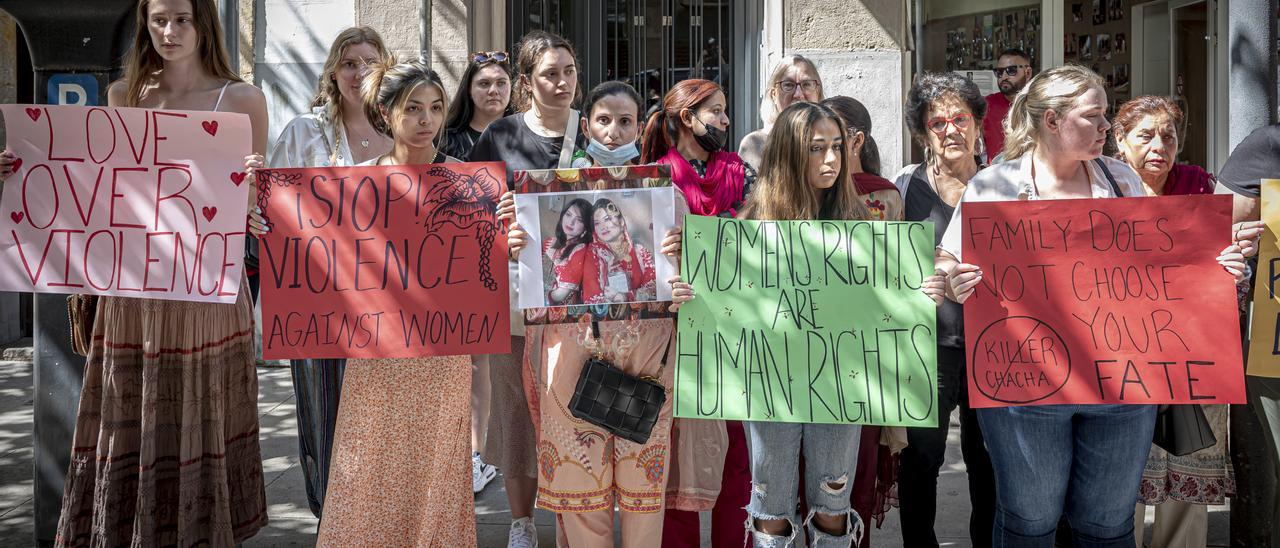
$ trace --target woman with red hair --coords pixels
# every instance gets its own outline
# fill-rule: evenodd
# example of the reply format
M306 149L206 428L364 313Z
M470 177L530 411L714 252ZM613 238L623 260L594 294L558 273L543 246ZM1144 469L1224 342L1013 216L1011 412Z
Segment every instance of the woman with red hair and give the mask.
M642 162L670 165L673 183L683 192L692 214L733 218L743 203L756 176L755 170L735 153L723 150L728 137L729 118L726 113L726 96L720 86L708 80L690 79L676 84L664 97L661 109L650 117L643 136ZM750 471L744 429L738 421L676 420L672 432L673 460L668 487L662 547L699 546L699 511L712 510L712 545L716 547L743 546L746 541L746 506L750 498ZM722 452L679 446L696 440L728 448ZM724 455L724 461L702 462L706 455ZM680 481L692 477L703 481Z

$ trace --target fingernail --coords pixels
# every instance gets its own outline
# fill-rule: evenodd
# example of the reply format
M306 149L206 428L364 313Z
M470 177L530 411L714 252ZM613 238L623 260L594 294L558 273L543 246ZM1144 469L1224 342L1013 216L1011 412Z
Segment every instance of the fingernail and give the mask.
M255 212L259 214L263 213L262 212L260 207L255 207Z

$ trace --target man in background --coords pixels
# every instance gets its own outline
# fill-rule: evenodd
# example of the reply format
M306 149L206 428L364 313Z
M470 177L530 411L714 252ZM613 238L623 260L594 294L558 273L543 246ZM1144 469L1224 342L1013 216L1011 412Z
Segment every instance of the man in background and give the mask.
M998 92L985 96L988 106L986 115L983 120L983 138L986 154L985 160L988 164L1002 152L1004 141L1003 121L1011 107L1011 103L1016 94L1024 88L1032 77L1033 71L1029 55L1021 49L1011 48L1000 52L994 71L997 78Z

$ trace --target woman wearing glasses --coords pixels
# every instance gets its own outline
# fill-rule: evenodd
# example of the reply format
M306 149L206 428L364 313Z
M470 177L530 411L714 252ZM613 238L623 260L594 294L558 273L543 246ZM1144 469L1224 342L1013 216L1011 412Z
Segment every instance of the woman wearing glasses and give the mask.
M746 135L739 144L739 155L749 164L757 169L763 168L760 164L766 139L779 112L796 101L819 102L824 98L822 82L815 65L808 59L799 55L789 55L781 60L772 73L766 87L760 110L764 128Z
M907 428L908 444L900 456L899 495L904 546L938 546L935 531L937 478L944 459L951 412L960 407L961 447L968 475L971 505L970 538L974 546L990 546L995 503L994 477L975 411L968 406L965 371L966 367L962 307L953 301L944 301L937 310L937 341L939 424L932 428ZM986 113L987 105L973 81L951 73L924 73L908 93L904 116L914 139L925 151L925 162L905 167L894 180L904 199L904 221L931 221L935 229L935 243L939 243L970 180L982 168L977 147L980 123Z
M472 150L483 132L493 122L511 113L511 78L508 54L504 52L480 52L473 54L459 81L459 86L450 104L440 152L467 162ZM472 480L473 493L478 493L497 476L497 468L482 461L480 453L486 444L487 425L490 415L490 357L486 355L473 356L471 408Z

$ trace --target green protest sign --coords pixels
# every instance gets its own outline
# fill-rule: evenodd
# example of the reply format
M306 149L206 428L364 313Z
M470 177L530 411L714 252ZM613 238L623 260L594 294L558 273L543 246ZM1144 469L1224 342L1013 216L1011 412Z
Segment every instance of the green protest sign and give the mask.
M922 280L933 273L933 231L932 223L848 221L747 221L689 215L685 220L682 269L685 280L692 284L696 298L681 307L678 319L675 416L684 418L919 426L937 426L935 305L919 290Z

